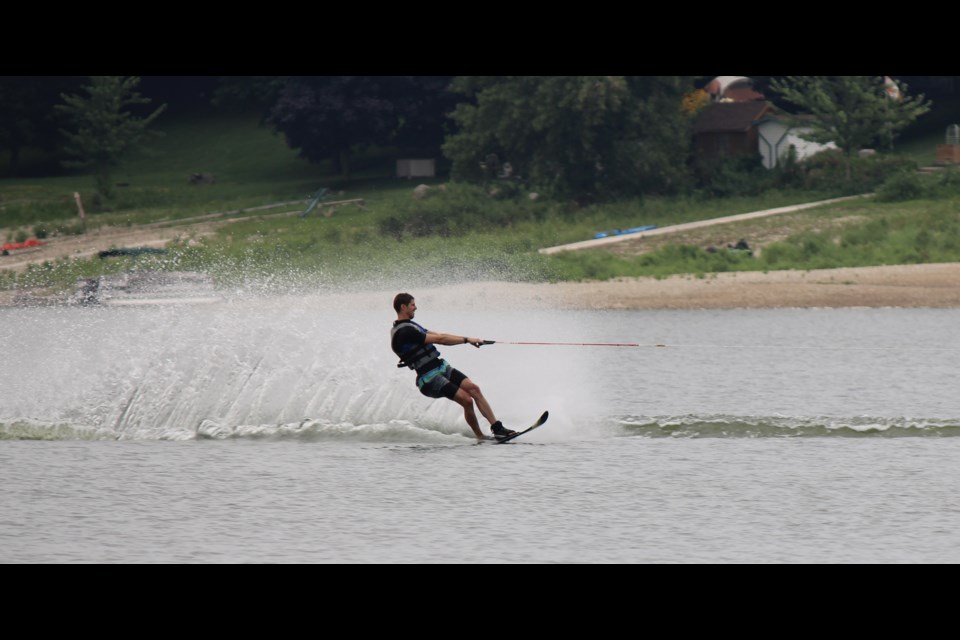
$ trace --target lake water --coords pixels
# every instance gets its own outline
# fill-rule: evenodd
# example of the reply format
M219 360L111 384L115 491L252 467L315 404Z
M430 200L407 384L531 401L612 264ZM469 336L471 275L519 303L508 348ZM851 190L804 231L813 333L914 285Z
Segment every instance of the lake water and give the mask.
M0 563L463 563L520 562L649 563L954 563L960 561L960 428L956 372L960 346L960 310L894 309L562 312L519 301L459 303L454 293L418 295L418 321L435 330L503 341L641 343L639 347L497 345L441 348L451 363L479 383L504 424L520 429L549 408L548 425L508 445L475 444L455 404L423 398L388 348L392 291L368 298L335 295L241 299L214 305L136 308L0 308L0 335L5 353L0 385Z

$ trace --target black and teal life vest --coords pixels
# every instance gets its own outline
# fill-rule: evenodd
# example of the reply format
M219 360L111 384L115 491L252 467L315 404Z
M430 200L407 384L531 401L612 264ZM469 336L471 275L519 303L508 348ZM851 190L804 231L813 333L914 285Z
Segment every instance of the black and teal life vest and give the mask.
M433 369L440 365L440 353L433 344L412 342L406 343L398 342L397 335L398 331L406 326L411 326L424 335L428 330L411 320L399 320L394 323L391 333L391 347L401 360L397 365L398 368L407 367L416 371L419 376Z

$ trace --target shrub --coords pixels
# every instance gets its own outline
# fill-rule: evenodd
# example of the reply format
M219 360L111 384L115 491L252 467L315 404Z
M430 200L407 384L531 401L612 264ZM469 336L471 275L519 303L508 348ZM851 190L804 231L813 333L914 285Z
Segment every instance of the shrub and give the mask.
M772 172L774 184L779 187L800 187L804 186L804 170L800 163L795 146L791 145L786 156L780 159Z
M799 162L800 174L792 176L792 180L803 180L801 186L808 189L846 194L864 193L873 191L893 175L912 169L916 169L916 165L913 161L899 156L887 154L875 154L864 157L855 156L851 160L851 176L848 181L846 174L846 159L840 150L825 150Z
M933 189L935 197L942 197L946 198L960 196L960 170L952 166L947 166L940 176L938 182L934 185Z
M920 176L914 171L898 172L890 177L881 185L877 191L877 200L885 202L898 202L922 198L925 193L925 188Z
M505 181L498 191L491 193L482 187L454 183L422 200L412 199L397 206L394 214L378 222L379 234L401 240L406 236L416 237L464 235L470 231L506 227L520 221L542 219L542 209L549 205L531 201L522 190Z
M879 245L885 241L889 233L889 223L886 219L882 219L871 221L866 224L853 227L842 234L840 240L840 246L845 249L849 249L855 247L867 247Z
M759 153L747 156L738 156L725 158L704 168L701 175L701 185L709 195L716 197L749 196L759 195L774 186L774 175L763 166Z
M57 229L58 233L62 235L81 235L86 233L85 227L82 222L66 222L58 224Z

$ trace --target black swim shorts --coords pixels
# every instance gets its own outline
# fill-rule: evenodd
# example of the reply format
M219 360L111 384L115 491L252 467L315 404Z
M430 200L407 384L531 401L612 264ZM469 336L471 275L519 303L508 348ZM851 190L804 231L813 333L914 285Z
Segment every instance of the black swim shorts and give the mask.
M442 361L442 365L417 378L417 385L423 395L433 398L447 398L453 400L460 386L467 376L458 370L450 366L446 361Z

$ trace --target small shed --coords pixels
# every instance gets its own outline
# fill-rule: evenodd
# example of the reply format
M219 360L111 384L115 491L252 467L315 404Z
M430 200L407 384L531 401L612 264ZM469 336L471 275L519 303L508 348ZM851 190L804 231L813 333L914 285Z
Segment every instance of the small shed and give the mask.
M945 143L937 146L936 162L940 164L956 164L960 163L960 126L953 124L947 128L947 132L945 138Z
M747 102L719 102L711 104L701 110L694 124L695 143L698 159L702 161L710 161L733 156L755 154L759 152L759 136L756 125L772 112L772 108L766 101L749 101Z
M792 146L795 150L797 160L802 160L827 149L838 149L834 142L822 143L813 142L803 139L801 135L810 131L810 127L802 125L793 125L783 118L772 114L757 122L757 127L759 142L759 151L763 159L763 165L770 170L776 167L780 160L785 158L789 152Z

